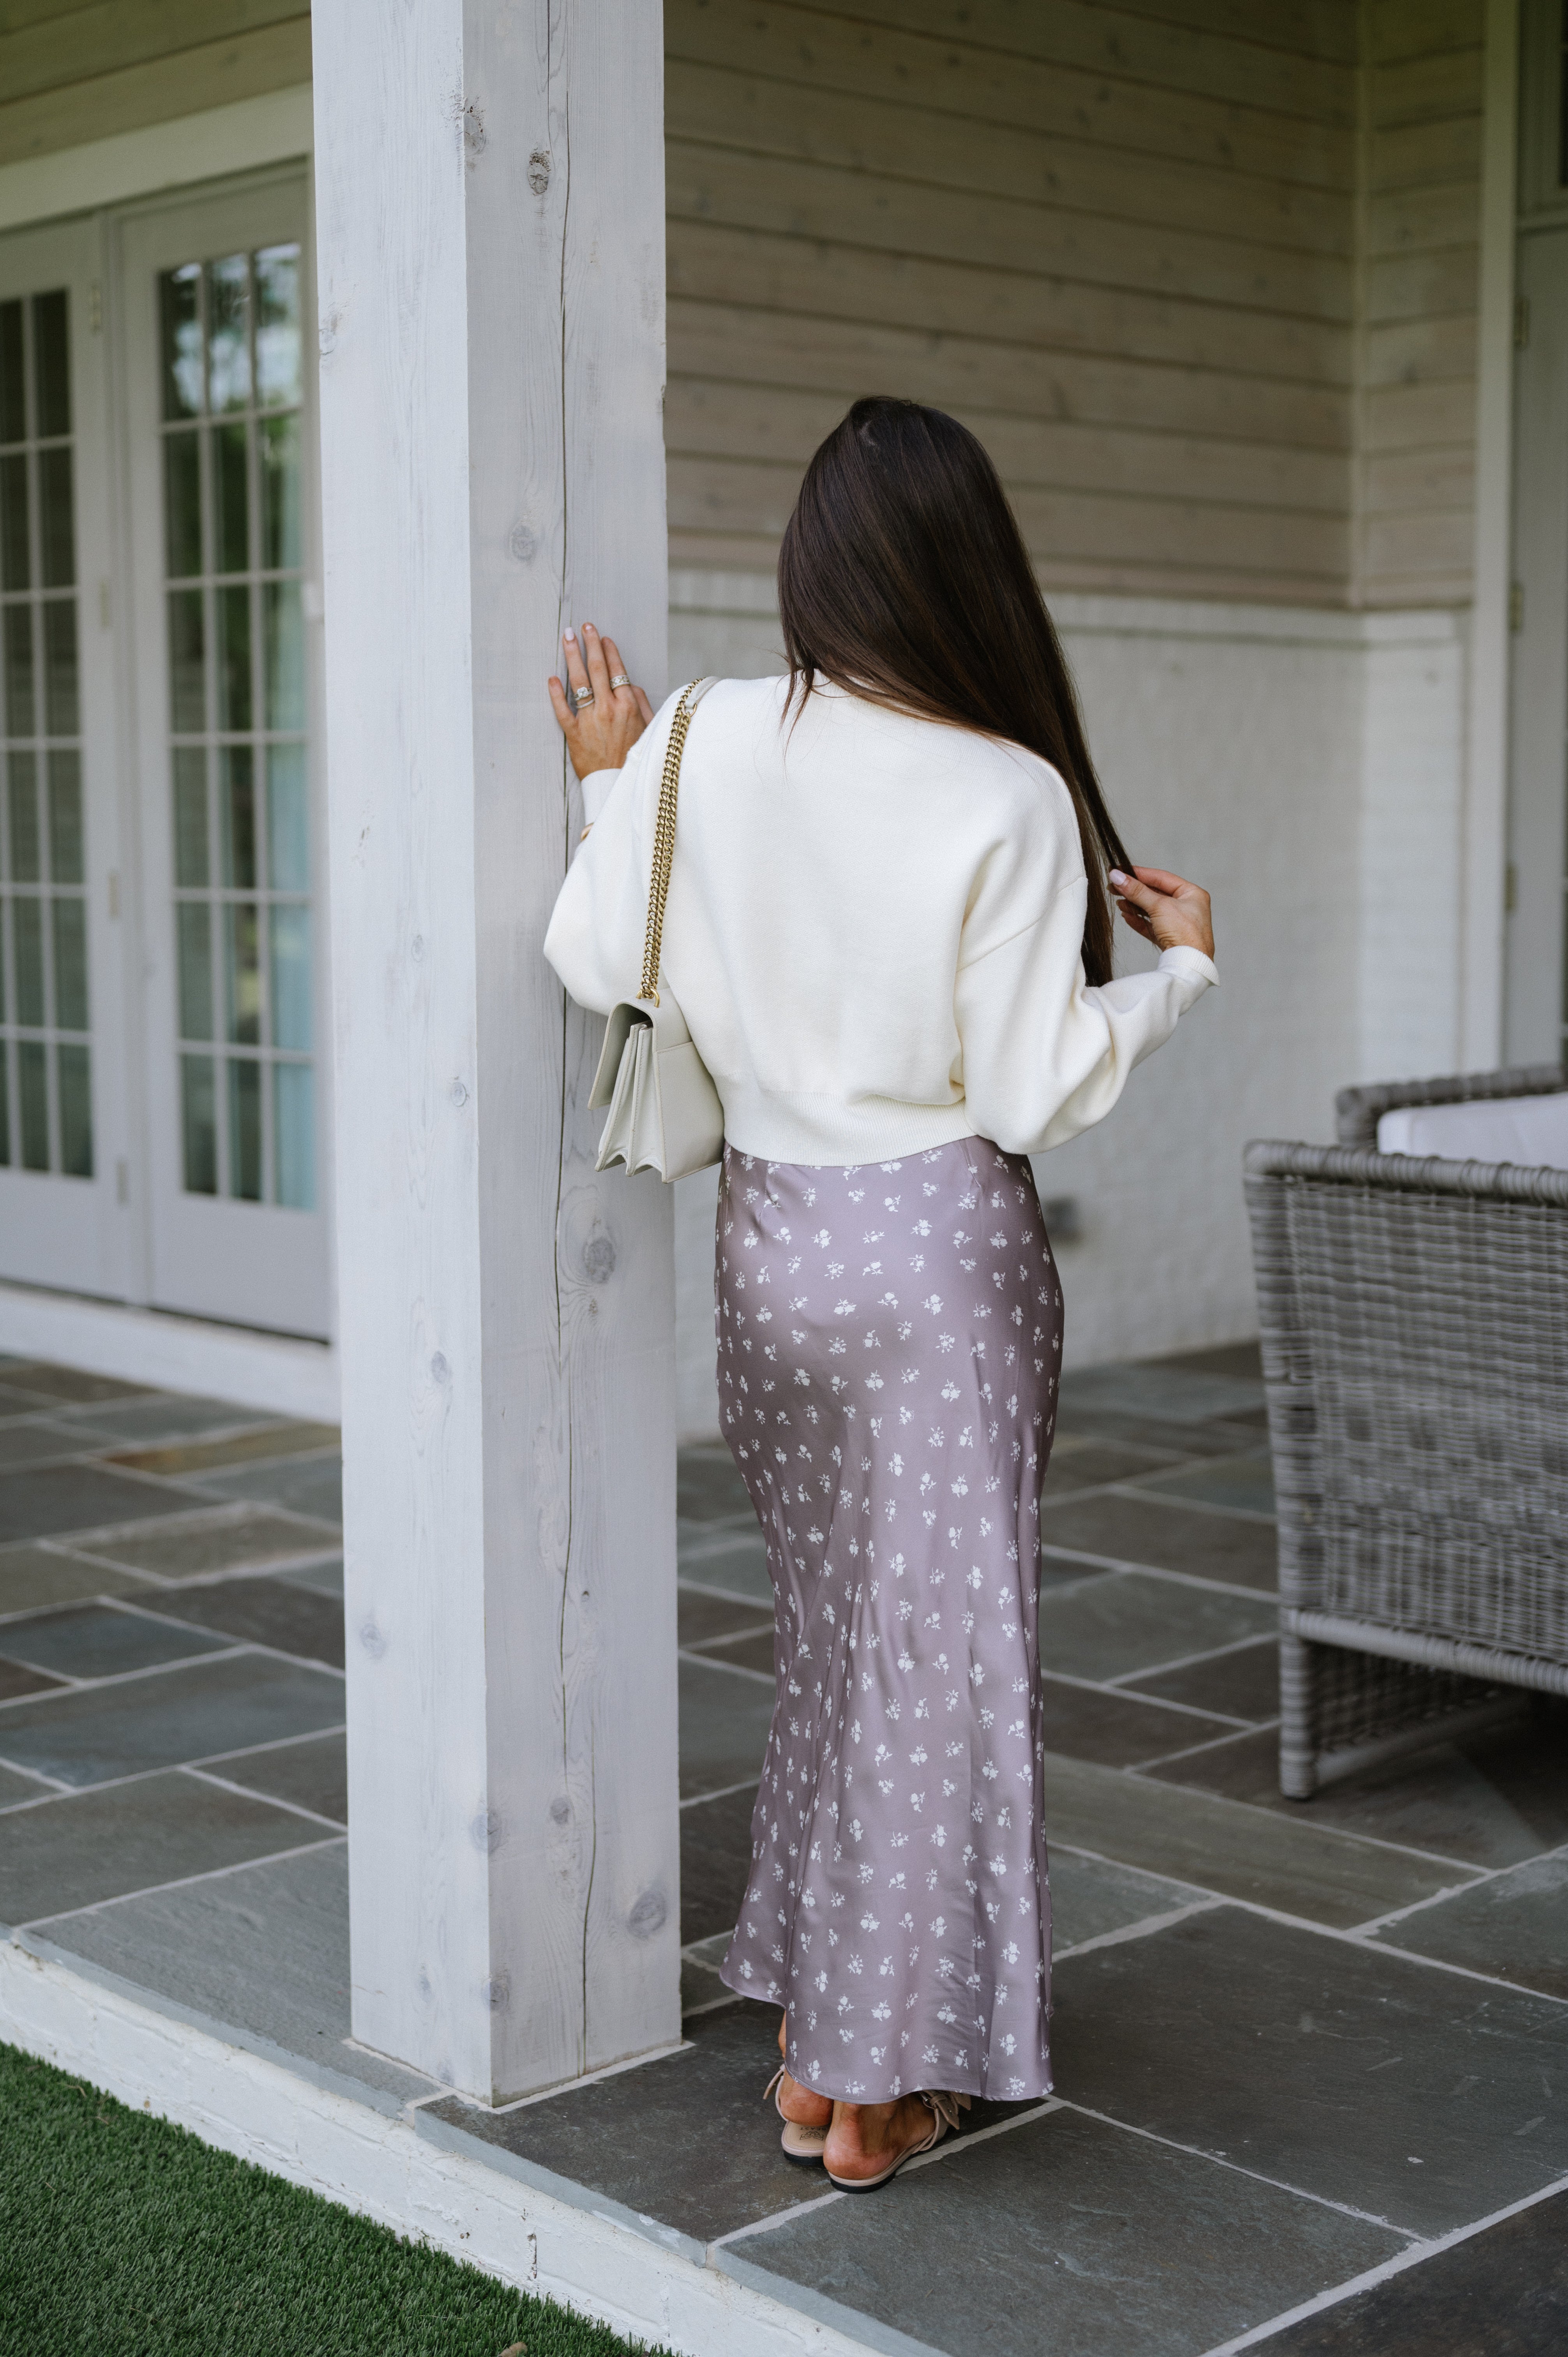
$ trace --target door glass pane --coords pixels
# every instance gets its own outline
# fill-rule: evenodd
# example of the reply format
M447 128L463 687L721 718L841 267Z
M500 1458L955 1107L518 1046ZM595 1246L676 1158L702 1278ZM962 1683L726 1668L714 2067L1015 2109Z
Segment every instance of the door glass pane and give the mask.
M72 452L68 445L40 451L38 460L41 582L45 587L73 587L75 561L73 508Z
M60 1130L60 1166L64 1175L90 1178L93 1174L93 1159L89 1048L80 1043L60 1043L57 1049L57 1081Z
M182 1184L185 1191L209 1196L218 1193L214 1065L212 1058L188 1055L180 1058L182 1135Z
M307 673L302 593L300 252L293 243L228 256L199 256L163 279L165 556L170 629L170 737L190 741L170 745L180 1038L211 1044L180 1058L183 1175L187 1190L312 1211L317 1200L307 741Z
M70 1178L91 1177L93 1166L90 1076L91 970L88 936L87 853L81 730L69 297L65 290L49 290L0 308L0 631L4 675L5 859L0 884L0 1099L6 1128L6 1156L28 1169Z
M164 443L166 572L170 579L183 579L201 573L200 441L195 431L166 435Z
M24 590L31 586L30 534L27 496L27 463L25 454L0 457L0 590Z
M176 848L176 884L182 888L204 888L209 883L209 827L207 792L207 752L202 747L176 748L173 754L174 805Z
M261 1065L255 1059L228 1060L231 1189L241 1200L262 1200L262 1176Z
M41 1041L22 1039L17 1046L21 1125L22 1168L42 1173L50 1168L48 1106L47 1049Z
M0 444L15 444L27 439L23 302L18 298L0 303Z
M275 1200L287 1207L308 1211L315 1209L315 1163L313 1077L310 1064L302 1062L277 1062L273 1067L275 1088L274 1127L276 1166Z
M214 429L211 438L214 474L216 541L215 570L220 574L244 573L249 563L249 534L247 470L248 435L244 422L227 423Z

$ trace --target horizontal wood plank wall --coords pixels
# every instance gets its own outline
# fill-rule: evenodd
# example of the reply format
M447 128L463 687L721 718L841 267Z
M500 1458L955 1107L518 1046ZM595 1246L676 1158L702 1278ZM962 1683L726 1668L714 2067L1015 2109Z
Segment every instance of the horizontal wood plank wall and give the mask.
M90 0L90 5L61 6L60 0L0 0L0 164L12 163L310 81L310 12L301 0Z
M1356 550L1357 601L1374 608L1466 601L1471 590L1475 454L1484 0L1367 0L1363 397Z
M1357 323L1356 189L1361 73L1357 0L666 0L670 383L666 415L672 562L700 567L770 568L805 458L856 393L889 390L948 406L975 428L998 459L1047 583L1060 587L1339 604L1350 595Z

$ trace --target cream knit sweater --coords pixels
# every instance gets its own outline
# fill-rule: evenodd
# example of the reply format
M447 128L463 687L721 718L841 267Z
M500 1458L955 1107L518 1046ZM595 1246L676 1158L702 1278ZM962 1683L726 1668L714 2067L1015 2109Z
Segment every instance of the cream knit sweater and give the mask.
M1179 1017L1218 976L1210 959L1187 947L1165 952L1156 968L1087 987L1079 955L1087 885L1073 804L1057 771L1020 748L890 712L827 686L813 693L792 726L781 725L785 683L770 678L717 682L694 711L683 758L661 966L722 1098L728 1142L768 1160L841 1165L882 1161L978 1134L1014 1152L1044 1151L1099 1122L1117 1100L1133 1066L1169 1037ZM574 857L545 937L544 953L576 1002L600 1013L639 992L658 789L675 698L669 699L620 770L584 780L585 814L594 828Z

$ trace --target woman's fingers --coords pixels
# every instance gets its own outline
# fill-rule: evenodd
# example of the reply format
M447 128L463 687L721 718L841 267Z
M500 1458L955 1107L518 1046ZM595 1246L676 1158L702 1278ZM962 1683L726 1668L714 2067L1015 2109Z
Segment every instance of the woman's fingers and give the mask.
M635 692L626 676L627 668L614 640L607 635L602 640L604 659L607 667L607 678L613 692L618 696L635 699ZM624 683L615 688L614 683L618 679Z
M588 687L590 683L576 632L569 625L563 633L563 646L565 659L566 684L575 701L577 691Z
M1190 945L1212 958L1214 946L1208 892L1171 871L1141 866L1130 873L1118 869L1110 870L1110 879L1124 919L1132 928L1163 950Z
M548 681L548 689L554 715L564 732L569 732L575 725L575 714L568 702L563 682L553 674Z
M591 623L585 623L582 630L581 640L589 683L596 696L607 704L611 697L609 669L607 664L604 647L596 630Z

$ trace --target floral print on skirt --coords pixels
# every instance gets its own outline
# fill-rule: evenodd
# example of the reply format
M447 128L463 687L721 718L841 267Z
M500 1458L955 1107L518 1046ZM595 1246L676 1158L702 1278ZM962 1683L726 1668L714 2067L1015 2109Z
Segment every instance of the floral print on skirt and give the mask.
M764 1529L775 1596L777 1700L752 1827L753 1873L722 1974L731 1989L785 2008L789 2070L802 2083L845 2101L877 2103L924 2089L1008 2100L1048 2093L1049 1900L1040 1782L1042 1740L1037 1642L1038 1500L1054 1426L1061 1353L1062 1297L1028 1161L975 1137L883 1164L851 1168L768 1163L725 1147L719 1198L716 1275L719 1396L724 1431Z

